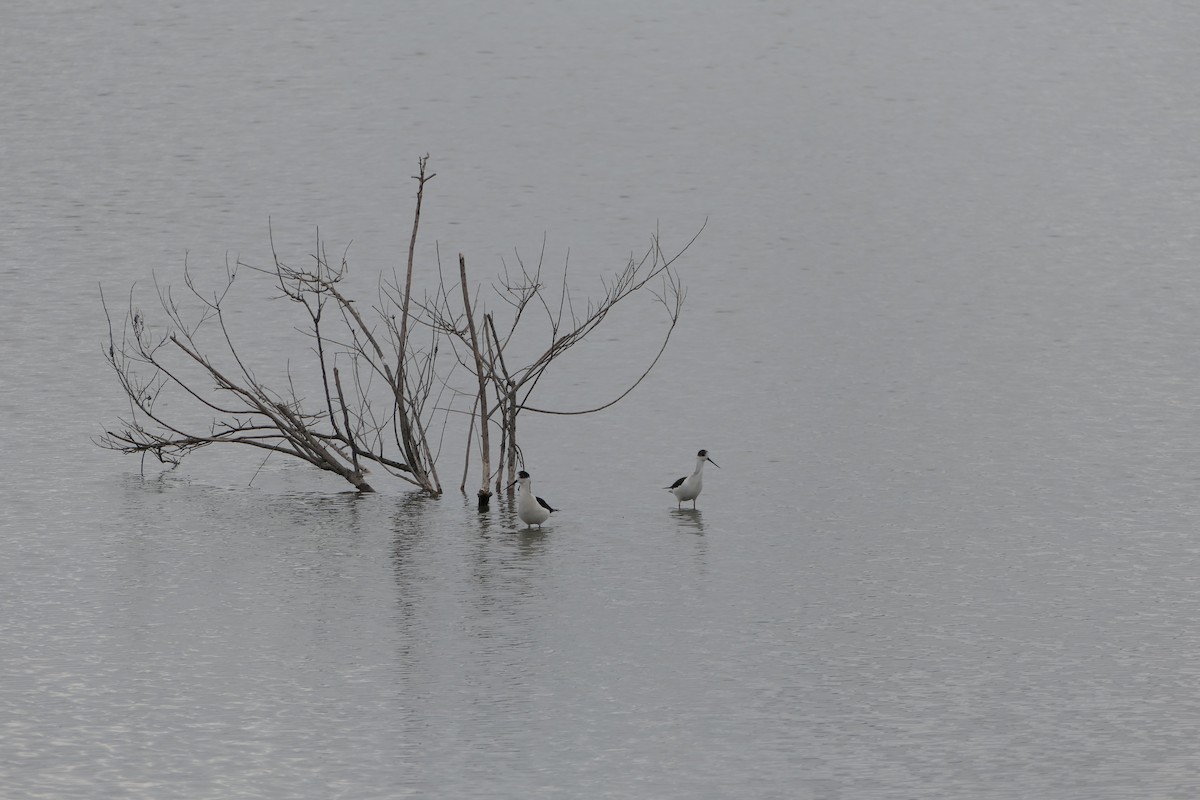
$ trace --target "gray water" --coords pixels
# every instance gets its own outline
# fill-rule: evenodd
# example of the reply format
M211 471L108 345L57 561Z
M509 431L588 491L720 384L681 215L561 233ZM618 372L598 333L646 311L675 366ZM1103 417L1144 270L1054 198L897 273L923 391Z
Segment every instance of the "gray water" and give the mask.
M611 3L205 4L17 2L0 10L0 354L0 487L0 796L18 798L536 797L1051 798L1194 797L1200 789L1200 548L1197 544L1200 153L1200 10L1182 3ZM542 533L523 534L506 504L481 517L459 493L462 435L449 433L440 467L449 493L434 501L393 486L366 498L301 465L214 450L166 473L91 444L126 408L100 354L107 330L98 291L124 302L133 284L147 308L152 278L179 285L184 258L203 281L220 281L226 257L268 262L268 221L284 260L300 264L321 236L366 285L401 262L407 246L417 157L429 152L432 170L418 252L424 281L461 251L483 285L519 252L559 269L568 258L581 297L659 231L668 250L708 225L680 266L689 297L664 362L626 401L596 416L526 418L521 435L537 491L561 509ZM545 405L569 409L608 399L645 366L663 324L650 299L635 300L538 387ZM238 327L262 371L305 357L287 308L260 311L266 291L250 289L239 307ZM661 487L685 473L701 446L714 456L696 512L679 510Z

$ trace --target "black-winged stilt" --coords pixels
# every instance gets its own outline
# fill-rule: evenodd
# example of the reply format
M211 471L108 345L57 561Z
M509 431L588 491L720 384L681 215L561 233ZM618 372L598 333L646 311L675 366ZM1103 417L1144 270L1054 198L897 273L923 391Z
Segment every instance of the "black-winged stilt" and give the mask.
M705 462L713 463L715 467L720 467L708 455L707 450L702 449L698 453L694 472L689 476L680 478L671 485L663 488L672 491L678 502L677 507L681 507L682 502L691 500L695 509L695 501L702 489L702 473Z
M517 508L519 519L529 527L535 524L540 528L542 523L546 521L555 510L542 497L535 497L532 491L530 475L522 469L513 484L519 484Z

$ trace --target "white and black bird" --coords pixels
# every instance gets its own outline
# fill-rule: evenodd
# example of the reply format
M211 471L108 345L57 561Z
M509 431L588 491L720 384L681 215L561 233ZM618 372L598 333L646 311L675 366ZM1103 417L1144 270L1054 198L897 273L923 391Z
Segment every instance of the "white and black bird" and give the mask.
M518 477L509 487L515 484L519 484L517 503L518 516L529 528L536 524L540 528L555 510L544 499L533 494L530 475L523 470L518 472Z
M682 502L690 500L696 508L695 501L702 489L702 475L705 462L711 463L719 467L708 455L707 450L702 449L697 453L695 469L691 475L680 478L669 486L664 488L672 492L677 499L678 503L677 507L681 507Z

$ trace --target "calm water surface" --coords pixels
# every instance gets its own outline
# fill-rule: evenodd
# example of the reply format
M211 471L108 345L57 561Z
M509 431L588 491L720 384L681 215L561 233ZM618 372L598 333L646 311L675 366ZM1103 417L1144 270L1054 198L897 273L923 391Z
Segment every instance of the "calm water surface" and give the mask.
M1 12L0 206L0 424L6 467L0 483L0 795L31 798L370 797L1193 798L1200 789L1200 588L1198 415L1200 120L1200 12L1176 3L1012 3L985 9L942 3L760 3L721 10L683 2L619 3L572 11L549 3L296 5L15 2ZM406 252L415 158L429 152L433 169L419 251L425 281L460 251L482 284L519 253L570 266L581 297L660 229L668 250L709 223L682 267L689 300L666 360L628 400L598 416L528 418L521 432L537 491L560 509L544 532L522 533L506 505L482 517L455 490L435 501L390 488L366 498L296 464L213 451L164 474L90 443L124 408L99 353L106 328L97 286L122 303L133 283L148 308L152 275L178 285L185 253L197 275L219 281L226 258L269 260L268 218L284 260L300 264L321 235L367 289ZM545 405L570 409L611 397L649 358L662 323L650 299L636 299L540 386ZM235 323L264 375L307 358L287 308L260 311L266 289L248 288ZM661 488L686 471L701 446L715 457L697 511L680 511ZM441 466L444 484L458 487L463 434L450 425Z

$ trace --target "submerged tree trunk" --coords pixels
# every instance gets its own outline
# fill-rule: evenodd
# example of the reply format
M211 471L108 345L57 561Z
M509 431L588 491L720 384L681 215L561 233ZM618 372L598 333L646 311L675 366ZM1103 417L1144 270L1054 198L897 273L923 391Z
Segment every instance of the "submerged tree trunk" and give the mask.
M478 387L478 399L481 423L480 427L482 472L480 488L477 493L477 506L480 511L487 510L492 493L489 488L491 474L489 432L489 414L487 406L487 381L472 308L469 295L469 289L466 277L465 257L459 253L460 280L472 354L474 358Z

